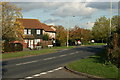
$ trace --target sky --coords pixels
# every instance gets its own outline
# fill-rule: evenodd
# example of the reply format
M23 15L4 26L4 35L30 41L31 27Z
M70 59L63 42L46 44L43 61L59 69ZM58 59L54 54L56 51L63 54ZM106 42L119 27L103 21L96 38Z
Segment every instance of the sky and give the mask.
M41 2L43 1L39 2L40 1L29 2L23 2L25 1L18 2L14 2L14 4L16 4L19 8L23 8L22 9L23 18L38 19L40 20L40 22L50 25L61 25L65 27L67 29L72 28L76 25L82 28L88 29L92 29L93 26L95 21L102 16L104 16L108 18L110 18L111 17L110 12L110 3L109 1L105 2L98 2L98 0L93 0L96 2L92 2L89 0L85 0L81 2L80 0L80 2L75 0L76 1L70 1L70 2L68 1L64 2L65 0L63 2L51 1L43 2L45 1ZM117 15L118 15L118 2L112 2L112 16Z

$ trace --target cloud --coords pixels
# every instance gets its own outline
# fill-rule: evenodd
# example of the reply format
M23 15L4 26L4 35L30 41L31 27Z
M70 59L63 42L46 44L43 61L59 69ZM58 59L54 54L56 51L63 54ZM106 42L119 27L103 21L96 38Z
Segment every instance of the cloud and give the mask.
M22 8L24 12L26 12L31 11L36 9L41 10L42 10L47 13L48 13L53 16L61 17L72 16L84 16L82 17L87 18L91 15L97 10L95 9L90 7L86 7L86 3L84 2L15 2L15 3L18 7Z
M88 3L87 3L86 7L89 7L99 9L105 10L106 9L110 9L110 5L111 3L109 2L90 2ZM118 9L118 3L116 2L112 2L112 6L113 9Z
M24 12L25 10L26 12L31 11L37 9L38 11L40 10L44 11L44 12L49 14L50 15L65 18L63 17L72 16L79 16L83 17L80 19L88 19L88 18L90 19L92 14L99 10L99 9L104 10L109 9L110 7L110 2L97 2L99 0L94 0L92 1L97 1L95 2L91 2L91 0L85 0L85 2L16 2L17 6L22 8ZM115 3L114 1L113 5L113 9L117 9L118 6L116 1Z
M60 6L62 6L62 4L58 2L14 2L17 6L23 9L23 11L28 11L36 9L41 9L45 11L46 10L53 10L59 7Z
M96 9L88 7L86 7L86 3L74 2L70 3L67 3L63 5L57 9L56 10L52 15L55 16L65 17L68 16L87 16L93 14L91 13L95 13L93 12L97 10Z
M81 28L90 29L91 30L94 25L94 22L87 21L89 22L82 24L82 26L85 26Z
M43 22L45 23L49 23L47 24L51 23L55 22L53 23L61 21L58 19L51 18L53 19L49 19L45 21Z

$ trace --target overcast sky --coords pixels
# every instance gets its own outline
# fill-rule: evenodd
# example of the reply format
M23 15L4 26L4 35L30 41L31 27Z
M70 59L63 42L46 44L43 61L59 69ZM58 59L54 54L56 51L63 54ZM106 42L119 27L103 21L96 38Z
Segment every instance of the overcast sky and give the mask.
M15 3L18 7L22 8L23 17L26 18L38 19L42 22L51 25L49 24L54 25L62 25L66 28L71 28L76 25L80 26L82 28L91 29L94 24L94 23L96 20L98 18L102 16L106 16L108 19L110 16L110 2L97 2L98 1L96 0L96 2L89 2L87 2L91 0L85 0L85 2L15 2ZM112 15L117 15L118 13L118 2L112 2Z

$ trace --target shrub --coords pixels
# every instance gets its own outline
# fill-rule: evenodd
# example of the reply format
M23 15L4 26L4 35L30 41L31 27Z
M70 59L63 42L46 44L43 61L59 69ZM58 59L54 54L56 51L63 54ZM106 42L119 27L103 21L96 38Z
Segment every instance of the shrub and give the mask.
M60 40L57 39L56 42L56 46L61 46L61 44Z
M119 63L120 65L119 61L120 57L120 50L119 43L120 45L118 33L113 33L111 39L110 37L109 41L108 45L109 43L108 48L108 52L107 57L108 59L106 60L110 61L118 67L120 66Z
M23 49L23 45L20 43L11 43L5 42L4 44L3 42L2 50L3 48L3 52L9 52L18 51L22 51Z

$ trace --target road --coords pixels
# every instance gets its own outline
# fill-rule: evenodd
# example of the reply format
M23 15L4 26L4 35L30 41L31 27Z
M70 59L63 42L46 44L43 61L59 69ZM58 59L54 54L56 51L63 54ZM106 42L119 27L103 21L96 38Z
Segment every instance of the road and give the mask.
M90 56L99 52L103 49L103 46L81 46L79 47L67 50L63 50L58 52L44 55L40 55L36 56L23 58L19 59L8 60L6 61L2 61L2 68L3 74L3 78L24 78L35 74L44 72L57 68L61 67L70 62L76 60L84 58Z

